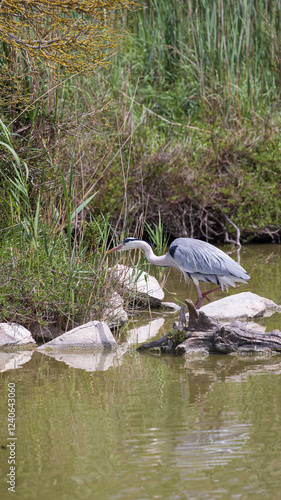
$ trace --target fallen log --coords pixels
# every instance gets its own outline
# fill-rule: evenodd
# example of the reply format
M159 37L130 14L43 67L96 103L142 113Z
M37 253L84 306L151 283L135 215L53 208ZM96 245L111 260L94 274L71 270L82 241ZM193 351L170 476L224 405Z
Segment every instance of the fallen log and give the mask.
M197 310L191 300L185 300L189 311L189 322L187 327L186 324L185 307L181 307L179 322L174 324L172 331L161 338L155 341L143 344L137 348L138 351L158 349L162 352L179 355L199 352L203 354L215 353L220 354L224 354L239 353L243 354L254 353L281 353L281 333L278 329L266 333L247 328L246 324L239 321L235 321L228 325L224 325L207 316L203 311Z

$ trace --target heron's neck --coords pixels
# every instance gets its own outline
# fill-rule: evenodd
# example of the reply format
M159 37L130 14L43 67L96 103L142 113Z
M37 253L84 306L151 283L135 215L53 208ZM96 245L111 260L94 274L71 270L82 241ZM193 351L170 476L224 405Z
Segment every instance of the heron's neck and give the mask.
M146 259L151 263L160 266L173 266L173 260L168 252L167 254L160 256L156 256L153 251L150 245L144 241L140 241L139 243L138 241L138 248L142 249L144 251Z

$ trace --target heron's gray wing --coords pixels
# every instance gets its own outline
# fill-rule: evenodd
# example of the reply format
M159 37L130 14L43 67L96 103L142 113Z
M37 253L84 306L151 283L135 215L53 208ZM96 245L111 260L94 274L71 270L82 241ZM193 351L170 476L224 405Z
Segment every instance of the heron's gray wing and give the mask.
M249 279L249 277L245 270L229 256L219 249L210 244L203 241L190 238L177 238L171 245L169 251L170 254L176 262L181 270L191 275L197 273L204 275L208 275L227 276L231 275L244 279Z

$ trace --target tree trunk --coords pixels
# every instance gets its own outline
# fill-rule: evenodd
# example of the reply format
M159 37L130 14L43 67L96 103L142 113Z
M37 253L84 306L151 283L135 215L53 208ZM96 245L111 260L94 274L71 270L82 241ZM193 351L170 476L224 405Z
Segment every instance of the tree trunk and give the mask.
M179 322L174 324L173 330L163 337L153 342L142 344L137 350L159 349L163 352L179 355L199 352L203 354L216 353L224 354L237 353L266 353L281 352L281 333L278 329L264 333L248 328L243 322L235 321L228 325L222 325L206 315L204 312L196 310L192 301L186 300L189 312L189 323L186 328L185 308L181 307Z

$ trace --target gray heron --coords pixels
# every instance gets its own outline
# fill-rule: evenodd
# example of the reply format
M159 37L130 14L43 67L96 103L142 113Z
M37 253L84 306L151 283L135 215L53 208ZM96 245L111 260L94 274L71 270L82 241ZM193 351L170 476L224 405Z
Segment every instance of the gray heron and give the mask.
M164 267L173 267L177 268L184 274L185 278L190 278L197 287L198 297L195 307L200 310L204 298L208 299L207 295L216 290L228 290L229 286L235 287L237 282L247 283L247 281L250 277L243 267L242 267L224 252L211 244L197 239L189 238L177 238L171 244L167 253L162 256L156 256L148 243L142 240L135 238L126 238L122 243L106 252L108 254L117 251L121 251L135 249L140 249L144 251L146 259L152 264ZM202 293L199 286L199 282L207 282L219 285L220 286Z

